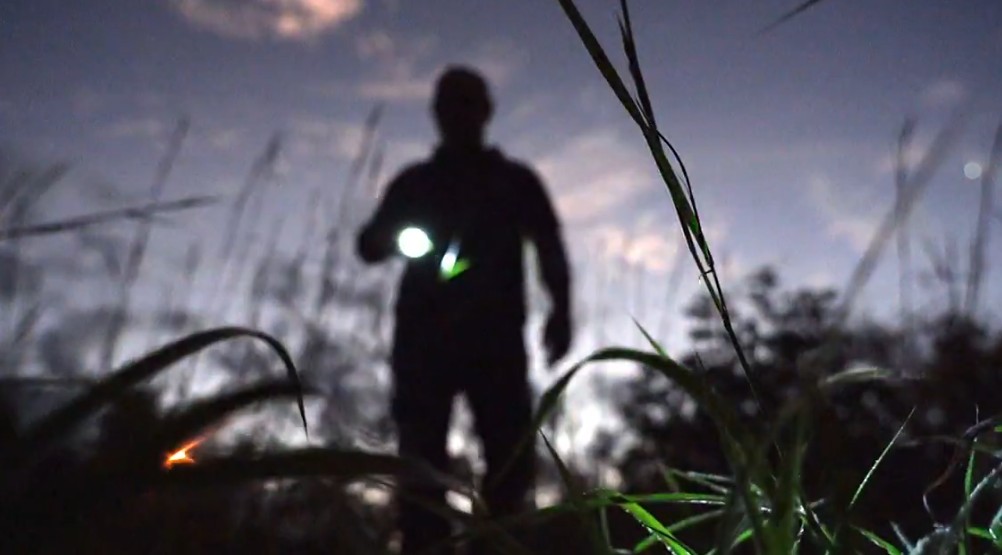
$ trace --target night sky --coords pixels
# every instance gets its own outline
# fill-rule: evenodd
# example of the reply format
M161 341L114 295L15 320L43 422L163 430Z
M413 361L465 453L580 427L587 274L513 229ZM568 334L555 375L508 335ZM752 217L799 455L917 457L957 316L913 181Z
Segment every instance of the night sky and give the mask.
M555 200L576 265L580 305L605 305L608 337L633 344L639 335L625 323L631 315L655 325L679 240L675 215L640 136L598 74L556 1L386 0L5 0L0 7L0 145L33 160L70 162L74 168L67 186L46 200L50 217L64 216L145 199L155 167L178 117L190 116L192 127L165 196L207 193L235 196L251 165L274 132L283 133L282 194L269 204L266 215L305 213L311 189L343 187L347 164L357 151L365 117L376 103L386 103L379 131L387 153L383 182L407 161L427 154L435 142L427 107L433 79L447 63L475 65L491 80L497 109L490 140L540 170ZM978 181L965 178L964 164L986 162L994 131L1002 115L1002 3L997 0L827 0L766 34L759 31L796 4L796 0L699 1L631 1L639 48L662 127L685 159L713 247L730 281L764 263L775 264L787 283L841 286L893 199L893 155L897 133L907 117L916 117L919 133L910 159L917 160L933 134L958 115L965 123L958 140L941 164L911 222L915 240L940 247L953 240L965 254L977 213ZM156 232L161 257L192 243L211 241L220 221L191 214L176 217L183 225ZM615 18L619 2L582 0L579 5L616 61L622 61ZM868 287L864 307L875 315L895 310L897 273L891 252ZM687 269L676 302L685 302L698 287L695 269ZM113 203L95 193L94 183L109 183L122 194ZM1002 261L1002 243L995 232L988 260ZM942 303L938 291L920 295L926 304ZM989 286L991 303L1002 301L1002 287ZM285 231L296 237L294 216Z

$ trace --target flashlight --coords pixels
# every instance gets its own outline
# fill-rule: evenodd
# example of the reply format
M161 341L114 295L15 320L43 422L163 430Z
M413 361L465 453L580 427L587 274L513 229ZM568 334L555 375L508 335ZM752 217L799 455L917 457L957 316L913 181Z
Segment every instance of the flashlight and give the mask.
M397 246L400 253L411 259L418 259L423 257L433 250L434 246L427 233L418 227L411 226L403 229L397 236ZM459 258L459 244L455 240L450 243L439 264L439 278L443 281L448 281L465 272L470 267L470 262L464 258Z
M433 247L431 240L425 231L416 227L407 227L400 232L397 238L397 246L399 251L405 256L412 259L420 258L429 253Z
M442 281L447 281L452 279L469 269L470 263L467 259L458 257L459 246L454 240L450 245L440 261L440 271L439 276Z

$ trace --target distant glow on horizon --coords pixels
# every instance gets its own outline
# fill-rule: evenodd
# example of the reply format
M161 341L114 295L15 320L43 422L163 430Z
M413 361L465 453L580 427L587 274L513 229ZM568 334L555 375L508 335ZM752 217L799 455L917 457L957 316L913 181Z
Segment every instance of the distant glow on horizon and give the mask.
M397 240L398 249L404 256L414 259L422 257L432 250L432 243L426 232L419 228L415 227L407 227L399 233Z
M965 163L964 170L964 174L967 179L971 180L975 180L980 178L982 174L982 169L981 165L976 162L972 162Z

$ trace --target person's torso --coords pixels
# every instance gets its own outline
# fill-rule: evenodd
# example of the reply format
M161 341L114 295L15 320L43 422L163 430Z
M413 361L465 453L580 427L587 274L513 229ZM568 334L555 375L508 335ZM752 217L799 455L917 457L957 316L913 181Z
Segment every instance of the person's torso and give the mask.
M408 207L409 224L426 230L434 246L433 251L421 259L409 261L404 275L397 306L398 326L414 327L443 326L453 333L467 331L472 334L482 333L484 326L521 326L525 311L522 250L522 235L518 202L519 176L513 165L495 151L488 151L474 158L455 159L439 156L422 165L414 184L413 206Z

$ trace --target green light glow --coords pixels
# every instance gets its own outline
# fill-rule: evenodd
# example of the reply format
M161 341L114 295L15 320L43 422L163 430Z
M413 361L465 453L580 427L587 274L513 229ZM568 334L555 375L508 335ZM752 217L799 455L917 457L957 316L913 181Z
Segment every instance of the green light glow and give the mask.
M407 227L400 232L397 238L397 243L398 249L404 256L414 259L420 258L432 251L433 245L429 237L425 231L416 227Z
M442 257L440 265L440 279L447 281L453 279L467 270L470 266L470 262L466 259L458 258L458 245L453 243Z

